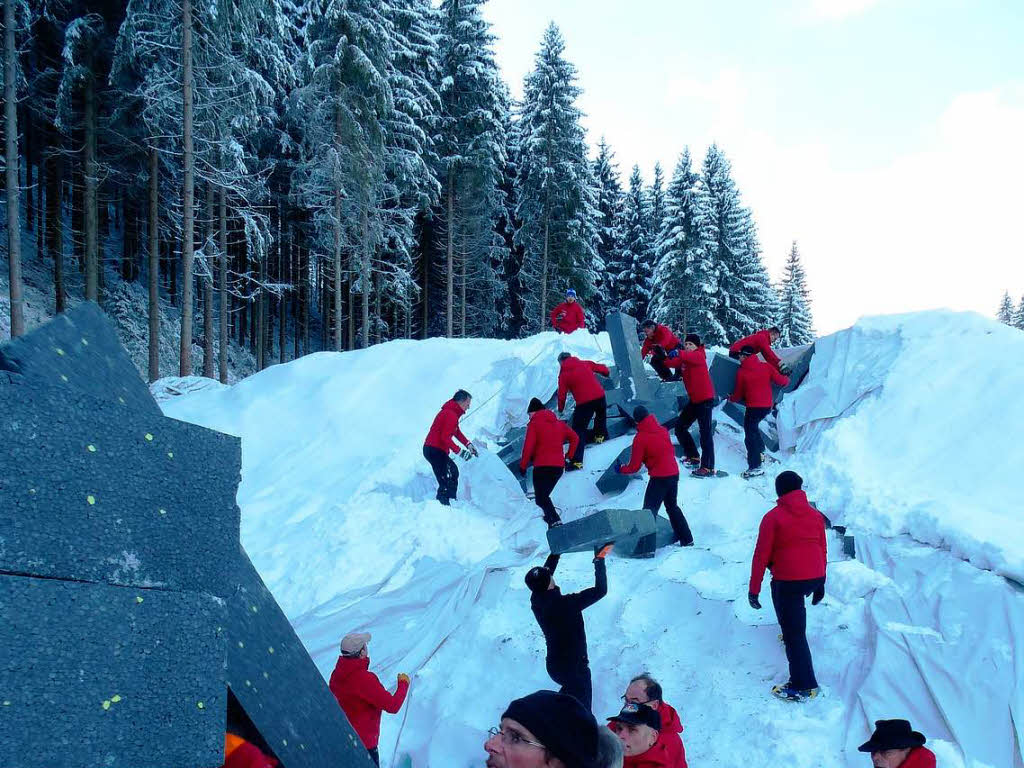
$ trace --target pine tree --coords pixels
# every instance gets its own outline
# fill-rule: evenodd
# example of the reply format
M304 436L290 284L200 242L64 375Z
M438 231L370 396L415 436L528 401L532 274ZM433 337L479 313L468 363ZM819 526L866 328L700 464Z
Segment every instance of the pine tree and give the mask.
M664 175L660 163L656 163L654 167L652 182L646 192L649 215L649 223L648 242L652 244L657 243L662 227L665 214L666 203L664 185Z
M650 314L657 321L678 329L689 329L692 299L688 275L687 250L693 239L693 205L694 189L699 177L693 172L689 149L685 148L675 168L666 193L664 214L655 249L657 257L654 273Z
M717 255L720 240L714 199L703 180L697 180L692 189L692 223L684 254L686 267L685 276L689 299L689 307L687 313L687 329L701 336L706 345L725 345L729 339L719 319L721 314L720 305L719 275Z
M1000 322L1011 326L1014 324L1015 314L1011 299L1008 291L1005 291L997 311L996 319Z
M24 305L21 267L19 181L20 155L18 145L17 109L19 72L15 33L18 22L16 10L22 10L22 4L11 0L4 0L4 86L5 108L5 164L7 223L7 252L9 263L9 278L11 337L16 338L25 332Z
M621 292L620 310L640 320L646 318L651 297L651 287L654 268L653 247L649 239L651 214L639 167L634 165L624 203L624 219L625 229L623 251L623 259L627 268L617 276Z
M744 227L744 238L743 257L738 266L736 274L737 282L741 287L742 305L749 320L748 324L739 330L743 336L776 324L781 311L778 294L772 284L762 259L761 249L752 211L745 208L743 213Z
M614 154L602 136L598 146L598 154L593 163L592 175L595 181L595 204L598 214L598 233L597 254L604 268L600 273L595 288L595 299L592 303L592 310L596 317L603 318L610 309L618 308L622 300L617 276L627 268L623 255L623 195L619 178L619 173Z
M794 241L788 257L780 290L781 315L779 325L781 333L780 346L797 346L810 343L815 339L809 290L806 284L806 276L802 266L796 241Z
M1024 331L1024 295L1022 295L1016 310L1014 318L1014 327Z

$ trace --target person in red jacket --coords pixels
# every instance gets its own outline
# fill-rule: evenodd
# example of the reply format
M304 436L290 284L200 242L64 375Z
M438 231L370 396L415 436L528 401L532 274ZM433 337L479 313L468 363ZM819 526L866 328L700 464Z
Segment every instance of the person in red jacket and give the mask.
M680 768L663 740L659 736L662 725L658 712L646 706L626 702L618 714L609 718L609 727L619 738L623 746L624 760L624 768Z
M661 379L666 381L678 378L666 365L667 361L676 357L681 346L679 339L666 325L656 323L653 319L646 319L641 326L645 336L641 349L641 357L648 360Z
M341 654L329 682L329 687L372 759L379 766L379 756L378 749L381 713L385 711L394 714L398 712L405 700L409 689L410 679L405 673L397 675L397 688L394 694L385 689L375 674L369 671L369 661L367 645L371 638L370 633L350 633L341 640Z
M684 729L675 709L663 700L663 691L661 685L646 673L633 678L630 682L622 698L625 703L650 707L659 714L661 725L659 732L659 741L663 742L668 750L671 767L687 768L683 743L680 735Z
M652 512L656 516L664 502L672 527L681 546L693 546L693 537L685 517L677 502L679 468L668 431L642 406L637 406L633 413L633 419L637 426L637 433L633 440L629 465L617 465L617 471L622 474L632 474L638 471L642 463L648 469L649 479L644 498L643 508Z
M765 362L772 366L781 374L788 375L790 369L781 360L771 347L780 339L781 333L777 327L773 326L743 338L733 343L729 349L729 357L739 358L744 347L751 347L763 356Z
M465 459L478 455L477 450L461 431L458 425L459 419L469 410L472 400L471 396L467 391L460 389L454 394L453 398L444 404L432 423L423 447L423 455L430 464L438 483L437 500L442 504L448 506L457 496L459 472L455 463L448 455L453 451ZM466 448L460 449L453 439L458 439Z
M797 701L816 696L818 688L806 635L806 619L805 596L812 595L812 605L816 605L824 598L827 554L823 514L809 505L802 487L802 479L796 472L784 471L776 477L777 505L762 518L752 560L748 599L753 608L760 610L759 594L765 570L770 569L772 574L771 595L781 629L790 671L789 681L772 688L773 694L780 698Z
M533 481L536 505L543 511L543 518L549 527L562 524L551 498L551 494L564 472L566 462L576 453L580 438L569 426L560 420L536 398L532 398L527 409L530 416L519 467L523 475L531 462L534 466ZM569 444L568 454L562 453L565 442Z
M729 400L745 404L744 426L748 468L741 476L747 478L763 475L762 462L764 444L759 427L774 405L774 397L771 385L785 386L789 383L789 379L767 364L757 358L755 350L747 345L740 352L740 366L737 373L735 386Z
M569 288L566 293L566 300L555 307L550 315L553 328L560 333L571 333L578 329L586 328L584 310L578 302L575 290Z
M587 430L593 417L594 422L593 439L595 443L602 443L607 437L606 417L607 413L607 403L604 389L594 373L609 377L611 371L605 365L577 358L565 351L557 356L560 368L558 379L558 410L560 415L565 408L567 394L571 393L576 403L571 422L572 429L580 438L577 447L567 468L580 470L583 466L584 447L587 440Z
M936 768L936 755L925 747L926 737L919 732L912 730L909 721L900 718L892 720L876 720L875 730L869 740L860 746L857 750L870 754L873 768Z
M706 353L699 335L690 333L685 337L683 348L675 358L665 360L665 366L681 369L681 376L689 399L687 405L681 410L675 431L679 444L683 449L685 463L694 470L690 475L701 478L716 476L712 418L715 393L707 364ZM700 453L689 431L690 425L698 421L700 436Z
M233 733L227 732L225 736L225 760L222 768L275 768L279 765L276 759L266 756L258 747Z

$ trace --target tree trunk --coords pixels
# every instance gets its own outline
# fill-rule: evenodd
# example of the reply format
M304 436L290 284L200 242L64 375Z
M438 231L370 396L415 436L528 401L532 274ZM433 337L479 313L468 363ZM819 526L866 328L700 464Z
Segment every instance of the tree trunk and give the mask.
M84 191L83 205L85 237L85 300L98 301L99 293L98 210L96 154L96 118L95 85L91 74L85 78L84 89L84 142L83 165Z
M430 275L430 248L425 244L423 250L423 271L422 316L422 338L425 339L429 337L429 301L430 295L429 291L430 285L429 279Z
M367 208L369 201L362 209L361 222L361 249L362 253L360 277L361 291L362 348L367 349L370 343L370 317L369 310L372 286L371 285L371 274L368 212Z
M33 174L34 142L32 113L27 104L24 103L22 127L24 139L25 173L25 188L26 228L30 231L36 227L35 220L35 209L32 196L33 188Z
M228 359L229 343L228 312L230 299L228 288L227 217L226 194L225 189L221 187L219 199L219 252L218 256L219 272L219 338L220 342L219 359L219 379L222 384L228 384Z
M183 73L182 78L183 100L183 214L182 249L182 290L179 376L188 376L192 374L191 353L193 310L192 292L193 288L194 230L193 209L194 181L194 165L192 132L193 110L192 33L191 0L182 0L182 20L183 26L182 49Z
M12 339L21 336L25 331L23 291L20 260L21 256L19 211L19 162L17 116L16 65L14 0L4 0L5 48L4 73L6 152L6 188L10 299L10 332Z
M540 310L539 329L545 328L545 320L547 316L546 306L547 294L548 263L549 249L549 224L546 216L545 218L544 227L544 240L542 262L542 267L540 293Z
M463 339L467 336L466 325L466 302L467 280L467 261L466 254L463 252L460 267L460 334Z
M63 249L64 251L62 196L63 198L63 170L64 162L61 144L58 138L58 143L51 161L51 168L52 178L47 196L50 241L54 263L55 312L60 313L65 311L64 271Z
M283 235L285 227L283 219L284 208L283 203L279 200L278 205L279 258L278 263L278 279L281 284L285 284L290 278L290 266L291 244L289 240L287 252ZM279 363L287 363L286 346L286 324L287 292L282 292L278 301L278 331Z
M454 295L454 174L449 175L447 207L447 253L446 274L447 286L446 309L446 337L453 337L454 306L453 308Z
M203 335L204 339L203 350L203 376L211 379L215 377L214 342L214 295L213 272L215 262L213 256L215 250L214 241L214 188L212 182L208 182L207 187L206 214L206 239L203 247L206 265L204 272L203 283L204 288L203 297Z
M159 204L159 161L156 147L151 147L149 151L149 237L148 260L149 320L148 368L150 382L159 378L159 328L160 324L159 303L159 285L160 253L158 218Z
M342 257L342 192L340 178L335 183L333 256L334 320L335 351L341 352L343 348L342 331L342 271L341 267ZM342 115L340 108L336 108L335 139L335 146L340 154L341 148Z

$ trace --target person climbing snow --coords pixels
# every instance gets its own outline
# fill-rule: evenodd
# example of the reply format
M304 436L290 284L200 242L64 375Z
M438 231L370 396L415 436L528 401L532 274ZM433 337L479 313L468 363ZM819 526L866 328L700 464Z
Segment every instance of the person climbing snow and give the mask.
M585 315L582 307L578 302L575 290L567 289L565 301L555 306L550 315L553 328L560 333L570 334L576 330L586 327L585 320Z
M587 439L587 430L592 418L594 422L593 439L595 443L601 444L607 437L607 403L604 389L594 373L610 376L610 369L602 364L576 358L566 351L558 355L560 369L558 380L558 413L562 413L565 407L567 394L571 393L575 402L571 423L572 430L579 436L580 440L571 460L567 465L567 469L582 469L585 446Z
M686 519L677 502L679 474L679 468L668 431L642 406L637 406L633 413L633 419L637 426L637 432L632 444L629 464L616 466L619 474L632 474L638 471L642 464L648 469L649 479L642 508L650 511L656 518L661 506L665 505L671 525L678 541L681 546L693 546L694 540Z
M760 424L774 406L774 394L771 385L786 386L790 379L756 357L756 351L753 347L747 346L740 351L740 366L737 372L734 390L730 397L730 401L745 404L744 427L748 469L741 474L744 479L763 475L762 458L765 447L760 431Z
M460 389L445 403L435 417L425 440L423 448L423 455L430 464L438 483L437 500L442 504L447 506L457 497L459 472L455 463L448 454L454 452L464 459L479 455L477 450L461 431L458 424L459 420L470 408L472 399L467 391ZM453 439L458 439L466 448L460 449Z
M404 674L397 675L397 687L394 695L385 689L376 675L369 671L368 643L371 639L370 633L350 633L342 639L340 647L341 654L329 681L329 687L374 762L380 766L378 749L381 713L386 712L393 714L399 712L409 690L410 678Z
M546 669L552 680L561 686L560 692L574 696L589 711L592 707L592 684L583 611L597 602L608 593L605 556L611 547L605 546L594 557L595 585L577 593L563 595L553 578L559 561L559 555L551 554L542 566L534 567L525 575L525 582L531 593L531 609L545 638L547 648Z
M785 376L790 372L788 366L782 362L772 347L781 338L781 333L778 327L773 326L743 338L733 343L729 349L729 356L738 359L744 347L750 347L763 356L763 360Z
M806 494L802 489L802 479L796 472L784 471L776 477L777 504L762 519L752 560L748 597L751 608L761 610L759 596L765 569L772 571L771 595L780 626L789 667L789 681L772 687L772 693L779 698L792 701L800 701L817 696L818 688L806 634L806 616L805 597L810 595L815 606L824 598L827 556L824 516L808 503Z
M661 379L667 381L676 379L677 375L670 371L666 364L668 360L675 358L679 354L680 342L677 336L665 325L656 323L653 319L645 319L641 326L645 336L641 349L641 357L650 363Z
M683 348L676 357L665 361L665 365L671 368L681 369L681 375L689 400L680 412L675 431L679 444L683 449L685 464L692 469L691 475L699 478L716 477L712 416L715 393L707 364L706 353L699 335L691 333L685 336ZM699 424L700 452L689 432L689 428L695 421Z
M873 768L936 768L936 755L924 746L927 740L922 733L912 730L910 722L901 718L889 720L876 720L875 729L868 741L858 747L858 751L870 754Z
M681 768L664 741L660 737L662 725L659 713L650 707L626 702L618 714L608 718L610 728L618 737L623 745L624 759L624 768Z
M519 467L523 475L531 462L534 466L533 481L536 505L543 511L544 522L550 527L562 523L551 499L551 494L564 472L566 462L575 454L580 440L576 432L543 405L539 399L533 398L528 405L529 421ZM569 444L568 454L562 453L565 443Z
M659 715L661 724L658 740L664 743L669 757L669 765L675 768L687 768L683 743L680 735L684 729L676 710L663 699L663 690L661 685L647 673L636 676L631 680L622 697L624 703L645 706L655 710Z

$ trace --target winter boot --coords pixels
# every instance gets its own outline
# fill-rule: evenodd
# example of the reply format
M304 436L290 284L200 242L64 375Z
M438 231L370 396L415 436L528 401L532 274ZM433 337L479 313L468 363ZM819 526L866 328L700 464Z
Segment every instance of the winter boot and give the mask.
M571 461L566 461L565 471L569 472L583 469L583 462Z
M785 684L773 686L771 690L772 694L778 698L786 701L799 702L815 698L818 694L819 688L801 689L794 688L790 682Z
M763 476L765 473L763 467L756 467L758 468L749 469L741 473L741 477L745 479L750 479L750 478Z
M696 468L700 466L700 457L686 457L683 461L684 465L689 468L692 469Z
M595 435L592 441L596 444L601 444L606 440L606 436L602 435Z
M713 478L717 476L715 469L703 468L699 468L694 470L690 473L692 477L699 478Z

